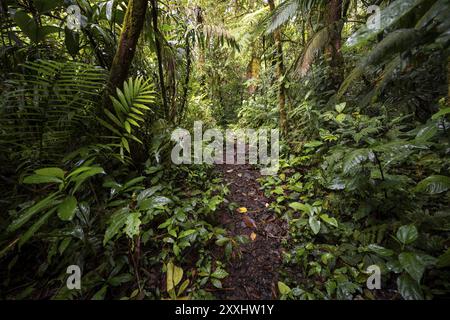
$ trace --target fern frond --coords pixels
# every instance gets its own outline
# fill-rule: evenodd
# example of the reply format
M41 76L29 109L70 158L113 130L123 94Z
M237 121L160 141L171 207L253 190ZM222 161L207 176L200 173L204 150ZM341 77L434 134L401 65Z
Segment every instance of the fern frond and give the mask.
M142 77L132 78L124 82L123 90L116 89L117 97L110 96L114 109L114 113L107 109L103 109L107 119L97 118L103 126L114 134L113 139L117 140L120 147L120 153L123 158L125 149L130 154L130 140L142 143L133 133L133 127L139 128L141 123L145 121L143 117L145 111L151 111L151 109L147 106L155 101L155 93L152 85L149 80L144 80Z
M89 127L89 118L93 113L105 82L105 73L103 69L81 63L69 62L64 63L52 61L41 60L34 62L29 62L23 65L24 73L13 75L11 80L5 82L4 90L0 102L0 152L12 158L24 159L57 160L79 137L74 133Z

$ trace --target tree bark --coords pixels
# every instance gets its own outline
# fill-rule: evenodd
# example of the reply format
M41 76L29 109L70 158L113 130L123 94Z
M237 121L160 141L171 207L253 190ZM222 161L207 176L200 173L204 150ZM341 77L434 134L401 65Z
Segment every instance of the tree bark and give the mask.
M279 29L274 31L273 36L275 44L276 50L276 76L279 87L278 94L279 120L279 124L282 134L287 134L287 125L286 102L286 92L284 80L284 69L283 52L281 35L281 31ZM268 0L269 7L271 12L275 10L274 0Z
M252 47L252 52L251 59L247 67L247 72L246 76L247 80L254 81L258 79L260 71L260 64L261 62L256 49ZM257 86L253 83L248 86L248 94L255 99L254 95L257 89Z
M189 34L187 35L186 36L185 42L186 62L186 72L182 99L180 107L180 112L179 110L180 115L179 122L180 120L180 123L183 118L185 110L187 106L187 102L188 98L189 90L190 77L192 60L191 59L191 51L189 38Z
M158 35L159 31L158 26L158 11L157 0L151 0L152 12L152 20L154 36L158 63L158 72L159 74L161 91L163 104L165 118L167 119L169 116L169 112L168 107L166 90L164 78L164 74L162 56L162 48L159 39Z
M450 54L447 58L447 84L448 88L447 97L447 103L450 104Z
M119 41L117 50L111 66L110 74L105 95L104 106L107 107L110 103L109 95L111 95L117 87L121 87L127 78L130 67L135 54L137 45L144 23L148 4L148 0L129 0Z
M325 20L325 24L329 27L330 37L329 43L325 50L330 57L330 65L332 73L331 85L334 89L338 89L343 80L343 73L340 71L343 64L343 57L341 52L342 40L342 33L344 22L342 18L345 17L349 5L349 1L346 1L343 7L343 0L330 0L327 5L324 18Z

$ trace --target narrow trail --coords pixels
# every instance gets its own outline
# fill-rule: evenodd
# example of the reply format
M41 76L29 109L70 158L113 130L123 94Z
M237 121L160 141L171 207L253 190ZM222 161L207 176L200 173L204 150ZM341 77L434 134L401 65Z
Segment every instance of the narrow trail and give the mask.
M277 290L278 272L282 257L281 252L282 248L281 241L287 234L287 224L265 206L271 201L265 197L257 180L260 176L260 171L249 165L221 165L216 168L223 174L224 182L228 184L230 191L227 200L247 209L247 213L240 213L236 210L232 213L226 207L219 212L219 220L224 228L228 230L230 236L247 235L250 239L252 233L256 234L256 238L248 243L240 246L242 257L234 257L226 267L230 275L224 280L223 285L224 290L218 290L215 296L219 299L231 300L236 299L277 299Z

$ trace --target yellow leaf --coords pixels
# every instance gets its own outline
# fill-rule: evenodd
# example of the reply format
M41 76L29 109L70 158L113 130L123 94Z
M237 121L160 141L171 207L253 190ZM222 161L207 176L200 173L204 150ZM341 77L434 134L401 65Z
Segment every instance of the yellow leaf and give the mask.
M174 265L173 280L174 287L175 287L179 284L183 276L183 269L179 267L175 266Z
M255 241L257 236L256 233L252 232L250 236L251 240L254 241Z
M257 226L254 220L251 218L247 216L244 216L243 219L245 225L250 228L254 228L257 229Z
M166 285L167 289L168 292L175 288L180 282L183 276L183 269L175 265L171 262L170 261L167 265Z
M241 207L236 210L240 213L244 213L242 214L247 213L247 211L248 211L246 207Z

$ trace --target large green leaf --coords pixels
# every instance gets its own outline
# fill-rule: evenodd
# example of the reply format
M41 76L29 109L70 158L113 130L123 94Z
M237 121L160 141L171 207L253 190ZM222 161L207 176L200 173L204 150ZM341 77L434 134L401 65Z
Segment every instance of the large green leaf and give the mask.
M393 255L394 253L394 251L378 245L376 244L370 244L368 247L368 249L377 254L384 257L388 257Z
M105 174L105 172L103 168L99 167L92 167L77 176L75 176L71 177L71 181L75 182L75 186L72 190L72 194L74 194L78 189L86 180L87 179L95 175L101 174Z
M431 119L435 120L450 113L450 107L442 109L431 117L433 118Z
M58 207L58 215L61 220L66 221L71 221L73 218L75 214L77 206L77 199L73 196L67 196L63 201Z
M134 212L130 214L129 214L126 220L124 231L130 239L133 239L133 237L139 234L141 222L140 217L141 214L138 212Z
M155 194L158 191L162 189L162 187L161 185L158 185L151 187L142 191L138 194L137 199L138 204L139 204L144 200L149 198Z
M309 224L314 234L318 234L320 230L321 226L321 222L318 220L316 216L310 216L309 219Z
M351 152L345 157L343 165L343 173L348 174L361 164L369 160L369 161L373 161L375 158L375 156L372 150L368 149L356 149Z
M16 10L12 15L13 18L15 22L26 36L30 38L32 40L36 39L37 35L37 27L36 23L32 17L25 12L21 10Z
M440 256L439 257L436 265L438 266L436 267L442 268L450 266L450 248L448 248L446 252Z
M48 196L31 207L27 209L17 218L9 225L7 231L11 232L15 231L27 222L37 213L45 210L52 206L54 206L57 204L59 193L53 193Z
M280 281L278 281L278 287L279 291L282 295L286 295L290 293L291 292L291 288L284 283Z
M396 234L397 239L402 243L405 244L409 244L415 241L418 237L418 233L417 228L413 225L404 225L399 228Z
M60 28L55 26L38 26L35 20L29 15L25 12L21 10L16 10L12 15L15 22L26 36L33 42L38 43L44 40L47 35L61 31Z
M397 280L397 284L398 290L402 296L405 300L421 300L423 299L423 295L422 290L419 284L412 278L406 273L403 273Z
M36 174L44 176L53 176L62 179L64 178L64 172L62 169L54 167L49 167L51 168L44 168L36 170L35 171Z
M410 252L402 252L399 256L399 262L406 272L407 271L410 276L418 282L420 282L421 279L426 266L426 264L422 258L418 254Z
M172 202L173 201L168 198L163 196L154 196L154 197L147 199L142 200L139 205L139 208L144 210L161 207L166 205Z
M365 25L356 32L347 40L346 45L350 47L363 45L380 33L384 31L394 25L407 14L413 9L419 5L426 0L397 0L392 2L389 6L381 10L380 15L380 24L379 28L367 27L369 26Z
M439 175L433 175L424 179L418 183L415 189L416 192L425 192L431 194L438 194L446 191L450 189L450 177Z
M431 139L436 135L438 131L438 127L436 123L434 121L425 125L421 128L419 130L416 136L415 140L418 141L425 142Z
M289 204L290 205L288 206L297 211L301 211L310 214L310 213L312 209L310 205L297 202L293 202Z
M320 218L325 222L335 227L338 227L338 223L336 219L332 217L330 217L326 214L322 214L321 216L320 214Z
M21 246L31 238L42 226L56 210L56 208L53 208L43 215L20 237L19 244L19 246Z
M210 275L214 278L218 279L222 279L228 276L229 275L225 270L221 268L218 268Z
M103 245L105 245L115 236L116 236L125 224L127 220L129 213L129 209L127 208L122 208L116 212L112 215L109 221L109 225L106 231L104 236Z

